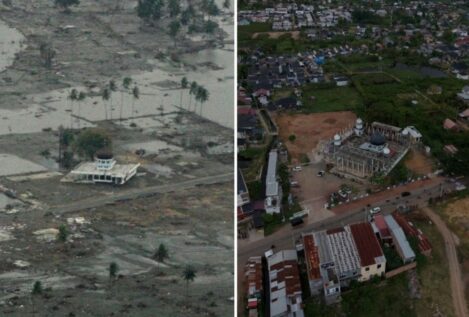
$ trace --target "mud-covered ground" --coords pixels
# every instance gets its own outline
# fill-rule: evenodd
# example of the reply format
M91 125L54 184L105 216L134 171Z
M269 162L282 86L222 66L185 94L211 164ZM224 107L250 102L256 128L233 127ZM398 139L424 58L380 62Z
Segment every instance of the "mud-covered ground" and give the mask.
M226 62L230 60L230 46L223 31L219 30L213 35L181 35L176 44L167 34L167 18L154 28L148 28L136 16L134 8L136 1L84 0L69 13L60 12L49 0L13 1L10 7L0 0L0 19L23 35L11 41L12 48L21 42L12 62L0 75L0 316L233 316L233 184L233 136L232 121L222 112L232 113L231 96L225 91L231 91L233 79ZM62 182L68 171L57 166L59 125L73 128L77 135L82 128L95 127L103 129L111 136L113 153L119 163L141 163L138 174L123 187ZM101 90L113 79L120 85L124 76L130 76L140 88L141 96L131 113L132 97L120 87L108 105L100 97ZM178 86L183 75L209 88L210 100L195 111L194 99ZM44 66L39 50L40 43L51 43L57 55L50 70ZM67 97L73 86L86 93L88 98L80 104L71 105ZM169 259L161 264L151 257L161 242L169 248ZM195 281L187 285L180 276L188 263L197 270ZM56 241L57 228L65 224L70 233L66 243ZM118 279L109 279L108 268L111 261L119 265ZM35 281L40 281L45 289L42 295L30 296ZM225 13L216 19L227 28L232 22L232 15ZM103 106L107 107L112 120L105 120ZM124 108L122 118L117 119L120 106ZM4 192L17 194L15 200ZM144 150L144 155L137 155L136 150ZM200 117L200 113L216 123Z
M9 234L8 240L1 242L0 273L1 292L0 297L0 315L15 316L30 315L34 308L39 316L232 316L233 276L233 248L232 207L232 184L228 183L194 188L186 191L154 196L63 215L52 215L45 210L38 210L13 214L0 213L1 232ZM62 224L66 224L70 234L67 242L47 241L47 235L33 234L39 230L55 228ZM169 251L169 259L163 263L158 263L151 258L160 243L164 243ZM181 276L183 269L188 263L197 270L195 281L187 286ZM115 280L109 280L108 268L111 261L119 265L119 277ZM31 297L32 284L40 280L45 289L44 294ZM28 266L22 269L14 264L17 260L26 261ZM83 216L84 224L78 224L72 220Z

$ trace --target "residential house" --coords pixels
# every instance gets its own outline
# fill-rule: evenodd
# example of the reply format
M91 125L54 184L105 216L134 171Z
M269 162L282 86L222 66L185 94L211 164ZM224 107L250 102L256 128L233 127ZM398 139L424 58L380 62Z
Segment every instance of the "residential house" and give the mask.
M265 209L268 214L279 213L281 212L282 196L282 189L277 179L278 154L277 150L271 150L269 154L268 163L267 173L266 178L266 188Z

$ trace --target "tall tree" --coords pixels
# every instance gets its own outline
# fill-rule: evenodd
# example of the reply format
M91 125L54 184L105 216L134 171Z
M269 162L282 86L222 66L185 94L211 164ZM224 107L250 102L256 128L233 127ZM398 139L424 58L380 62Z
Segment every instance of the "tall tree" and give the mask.
M196 277L196 271L191 265L187 265L184 270L182 274L182 277L186 283L186 298L188 295L188 291L189 283L193 282Z
M110 100L110 120L114 119L113 118L112 114L113 112L113 104L112 93L117 91L117 86L114 80L110 80L109 84Z
M179 34L181 27L181 25L179 21L173 20L169 25L169 35L173 38L175 47L177 46L177 35Z
M197 89L196 97L200 103L200 115L202 115L203 111L203 105L209 98L209 93L207 89L202 86L199 86L198 91Z
M123 80L122 85L121 96L120 115L120 120L122 120L123 109L124 97L124 93L129 91L130 86L132 82L132 79L129 77L125 77Z
M190 96L189 105L188 110L190 111L192 100L192 95L194 95L194 97L197 91L198 86L197 82L193 81L190 86L189 94Z
M182 102L183 92L186 88L187 89L189 83L187 78L185 77L184 76L181 80L181 87L180 102L180 106L182 109Z
M71 113L70 115L70 119L71 125L70 123L70 128L73 129L73 107L74 101L76 101L78 97L78 92L76 89L72 89L70 93L68 98L70 99L70 109Z
M110 97L110 93L108 88L104 88L106 89L103 89L102 94L103 105L105 113L105 120L109 119L108 118L108 115L107 104Z
M42 284L40 281L36 281L33 285L33 287L31 291L31 295L33 312L32 313L34 317L35 315L35 302L34 297L35 297L42 294L43 293L43 289Z
M140 92L138 86L134 86L134 87L132 91L133 98L132 109L132 120L134 123L135 111L135 101L139 99L140 95Z

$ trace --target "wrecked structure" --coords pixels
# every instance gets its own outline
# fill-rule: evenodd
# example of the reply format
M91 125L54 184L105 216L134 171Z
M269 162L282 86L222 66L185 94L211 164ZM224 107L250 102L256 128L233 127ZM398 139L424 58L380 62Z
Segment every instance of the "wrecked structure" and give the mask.
M383 123L375 122L366 126L362 119L358 118L354 127L341 132L335 135L333 139L326 142L323 148L323 152L325 161L332 166L331 173L341 176L356 179L364 179L379 174L385 176L402 160L409 150L411 146L421 142L422 135L415 127L411 126L403 129Z
M129 181L132 177L136 175L138 168L141 164L118 164L111 152L102 152L97 154L94 162L83 162L74 168L67 177L68 180L79 183L105 183L118 185L122 185Z

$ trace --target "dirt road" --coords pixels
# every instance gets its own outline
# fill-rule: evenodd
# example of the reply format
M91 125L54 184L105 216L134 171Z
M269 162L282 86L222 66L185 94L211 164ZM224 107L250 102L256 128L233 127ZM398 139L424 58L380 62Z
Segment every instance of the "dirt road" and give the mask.
M458 260L456 246L453 235L444 222L434 211L427 207L422 208L422 209L435 225L442 235L445 242L445 247L449 265L450 273L452 297L456 316L461 317L468 317L467 305L465 300L464 287L460 266Z
M149 187L147 188L130 190L122 193L101 197L94 197L76 202L67 204L66 205L56 206L49 210L51 213L62 214L85 209L94 208L108 204L111 204L120 201L134 199L160 193L167 193L184 190L192 187L208 185L232 181L233 177L233 173L225 173L227 174L214 175L176 183Z

